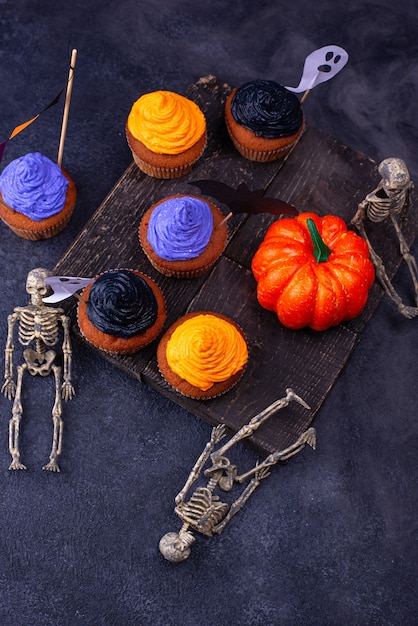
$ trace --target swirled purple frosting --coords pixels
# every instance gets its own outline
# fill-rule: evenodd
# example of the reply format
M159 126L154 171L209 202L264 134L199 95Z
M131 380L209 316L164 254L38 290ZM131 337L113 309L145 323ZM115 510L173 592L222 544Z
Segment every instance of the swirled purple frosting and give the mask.
M266 80L256 80L245 83L238 88L231 102L231 113L237 122L258 136L265 138L278 138L291 135L298 131L303 121L303 115L298 98L284 87L274 81Z
M198 198L187 196L170 198L157 205L151 214L148 229L147 238L154 251L163 259L170 261L187 260L197 257L204 251L211 237L213 229L213 217L208 203Z
M128 338L143 333L155 323L158 315L158 304L152 289L142 277L128 270L112 270L102 275L95 281L90 290L87 306L87 315L94 326L105 333L114 335L121 338Z
M43 155L37 152L25 155L12 161L3 171L0 177L0 189L5 203L16 211L25 215L31 219L37 221L50 217L63 209L65 202L69 181L63 174L59 166Z

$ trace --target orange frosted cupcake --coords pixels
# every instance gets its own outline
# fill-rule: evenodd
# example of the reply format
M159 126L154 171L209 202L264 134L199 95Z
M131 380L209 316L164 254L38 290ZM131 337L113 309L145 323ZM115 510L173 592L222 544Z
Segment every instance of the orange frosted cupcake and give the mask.
M161 331L166 318L166 310L164 297L158 286L147 276L134 270L121 269L108 271L98 276L92 284L87 286L83 292L77 309L78 323L82 335L90 343L96 347L108 353L121 355L134 353L146 346L158 336Z
M31 240L40 240L54 236L63 230L68 223L72 214L76 199L76 187L70 176L55 163L39 153L30 153L11 162L3 171L0 177L0 217L10 228L14 233L23 238Z
M142 96L133 104L126 123L126 137L135 162L143 172L153 177L167 179L180 177L189 172L194 164L200 157L206 145L206 120L204 114L194 102L185 97L169 91L155 91Z
M248 350L243 332L231 319L218 313L206 312L193 312L183 316L168 329L160 341L157 350L158 367L162 375L171 386L183 395L201 400L212 398L230 390L242 376L248 360Z
M195 278L208 271L223 252L227 237L227 226L222 213L214 204L198 197L178 194L163 199L151 206L142 218L139 229L139 237L142 248L153 266L161 273L167 276L178 278Z
M234 89L227 99L225 107L225 119L228 131L234 145L241 155L250 160L260 162L269 162L284 157L298 141L303 131L304 119L299 100L294 94L278 83L268 80L254 80Z

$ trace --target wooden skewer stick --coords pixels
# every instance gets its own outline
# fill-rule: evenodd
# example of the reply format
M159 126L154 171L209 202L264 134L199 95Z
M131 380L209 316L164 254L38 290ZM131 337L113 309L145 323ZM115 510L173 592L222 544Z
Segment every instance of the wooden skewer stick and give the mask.
M58 154L57 164L62 168L62 163L65 139L66 135L69 113L70 104L72 92L75 64L76 64L77 50L73 49L70 63L70 67L67 86L66 97L63 115L62 126Z
M77 300L86 304L89 303L83 297L76 292L70 294L75 297Z
M224 218L219 224L219 226L220 226L226 222L233 216L233 212L231 212L233 211L229 212L227 216L225 217Z
M303 104L309 94L311 90L312 89L307 89L303 94L300 100L300 103Z
M297 140L283 159L282 167L286 162L291 155L296 146L299 142L301 138L304 133L304 129L303 128L302 132ZM303 104L309 94L311 90L312 89L307 89L303 94L300 100L300 104Z

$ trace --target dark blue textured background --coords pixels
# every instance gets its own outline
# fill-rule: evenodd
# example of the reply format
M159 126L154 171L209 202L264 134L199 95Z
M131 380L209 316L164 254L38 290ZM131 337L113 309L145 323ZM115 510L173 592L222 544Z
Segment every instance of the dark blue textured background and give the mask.
M197 537L189 561L174 566L160 556L157 545L162 534L181 527L173 510L175 496L210 435L210 426L105 362L77 342L74 346L75 399L65 406L64 446L59 476L41 471L51 447L52 381L33 379L25 389L22 449L28 472L9 472L7 429L12 403L0 398L0 623L4 626L89 626L364 625L417 625L417 387L417 322L402 319L385 297L363 334L360 343L315 420L318 443L273 472L220 537ZM349 1L255 0L101 0L0 0L0 139L5 139L16 125L36 114L65 83L71 47L79 49L64 161L78 188L78 201L72 221L63 233L50 241L30 242L18 238L1 222L1 262L0 338L5 344L7 316L16 305L26 304L25 282L28 271L39 265L52 268L132 160L124 135L124 123L132 102L148 90L167 89L182 92L200 77L211 73L234 85L257 77L297 85L306 54L330 42L343 46L350 54L349 64L339 76L311 93L304 106L308 123L379 161L391 155L405 158L413 178L418 180L418 15L413 0ZM58 105L7 145L2 167L24 153L37 150L55 159L58 147L62 108ZM254 451L238 445L233 456L239 467L256 463ZM395 283L407 300L412 297L408 274L402 266Z

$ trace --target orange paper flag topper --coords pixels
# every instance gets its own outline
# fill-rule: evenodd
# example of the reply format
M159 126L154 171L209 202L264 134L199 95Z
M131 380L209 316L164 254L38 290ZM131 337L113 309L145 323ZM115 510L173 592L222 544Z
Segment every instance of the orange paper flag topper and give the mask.
M4 141L0 144L0 161L1 161L7 141L12 139L22 131L25 129L39 118L41 114L42 114L54 105L58 103L65 88L62 88L58 94L54 98L42 111L32 118L25 122L15 127L11 133L8 139Z
M41 115L39 114L27 121L15 127L10 136L9 139L10 140L13 138L36 120Z

